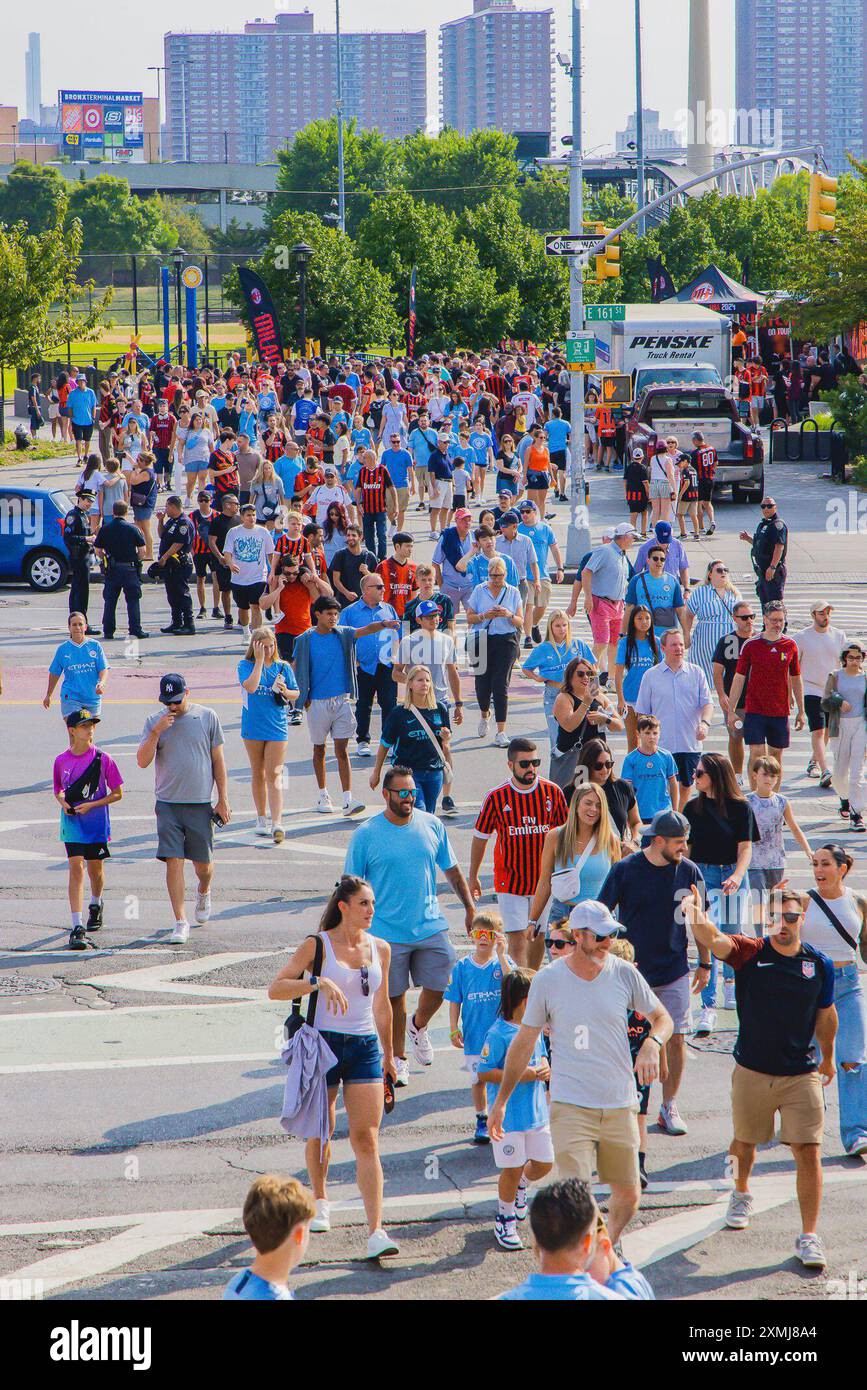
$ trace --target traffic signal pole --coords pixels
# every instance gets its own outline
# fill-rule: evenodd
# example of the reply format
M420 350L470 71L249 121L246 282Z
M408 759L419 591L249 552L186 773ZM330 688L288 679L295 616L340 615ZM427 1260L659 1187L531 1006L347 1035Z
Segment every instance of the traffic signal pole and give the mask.
M584 372L572 372L571 377L570 402L571 444L570 492L570 517L566 545L566 566L575 566L591 547L589 512L585 499L584 396ZM569 156L569 232L575 236L583 233L583 178L581 56L581 0L572 0L572 52L571 69L572 121L572 143ZM582 333L584 326L583 283L584 257L574 256L569 259L569 324L571 332Z

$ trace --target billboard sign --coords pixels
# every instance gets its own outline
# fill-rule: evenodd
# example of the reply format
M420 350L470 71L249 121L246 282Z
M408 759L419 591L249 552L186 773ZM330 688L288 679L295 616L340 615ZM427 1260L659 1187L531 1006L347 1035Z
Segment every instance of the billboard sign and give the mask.
M143 98L141 92L124 91L116 92L81 89L61 89L59 93L60 121L64 148L73 150L82 148L136 149L143 147Z

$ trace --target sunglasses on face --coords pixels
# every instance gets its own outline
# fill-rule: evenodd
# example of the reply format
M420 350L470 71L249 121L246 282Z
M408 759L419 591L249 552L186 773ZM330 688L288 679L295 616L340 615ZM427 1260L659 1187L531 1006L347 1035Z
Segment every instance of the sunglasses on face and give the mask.
M775 503L767 502L763 502L759 508L763 510L768 509L772 509L775 507Z
M793 925L800 921L801 913L793 911L779 913L779 920L789 925Z
M703 767L697 767L695 771L695 776L698 777L707 775L707 770Z
M751 612L747 613L739 613L735 615L736 620L750 621L754 620L756 615Z
M517 761L516 766L521 769L534 768L538 768L541 764L541 759L536 758L534 759L525 759Z
M714 572L717 573L726 574L729 572L727 567L721 566L716 566Z
M610 933L601 935L594 933L592 934L597 944L600 944L606 941L615 939L619 934L619 930Z
M594 770L604 770L613 768L613 760L602 760L594 764Z
M564 940L555 940L553 939L548 943L551 950L564 950L569 948L574 944Z
M416 788L409 789L389 790L389 795L397 797L399 800L404 801L416 797Z

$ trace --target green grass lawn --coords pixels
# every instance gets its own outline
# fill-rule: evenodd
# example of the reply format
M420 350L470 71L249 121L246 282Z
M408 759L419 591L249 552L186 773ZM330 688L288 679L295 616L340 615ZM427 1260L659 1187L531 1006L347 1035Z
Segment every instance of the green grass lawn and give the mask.
M13 432L6 431L5 440L0 446L0 467L25 464L29 461L38 461L68 456L74 453L74 446L70 443L53 442L49 439L40 438L27 450L17 449Z

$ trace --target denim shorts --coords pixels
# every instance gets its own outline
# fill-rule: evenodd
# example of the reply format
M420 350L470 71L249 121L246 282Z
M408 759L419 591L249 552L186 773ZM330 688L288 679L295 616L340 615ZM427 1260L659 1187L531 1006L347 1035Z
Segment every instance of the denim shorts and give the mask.
M327 1030L319 1030L321 1037L331 1049L337 1059L336 1063L326 1074L327 1087L337 1087L341 1082L345 1084L383 1081L382 1054L378 1038L375 1034L367 1035L346 1034Z

